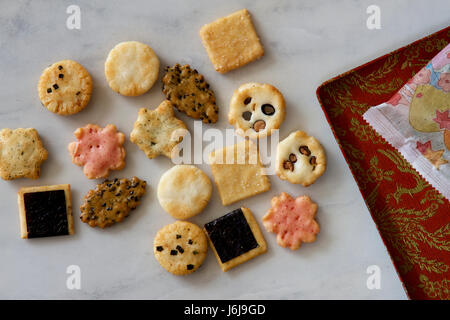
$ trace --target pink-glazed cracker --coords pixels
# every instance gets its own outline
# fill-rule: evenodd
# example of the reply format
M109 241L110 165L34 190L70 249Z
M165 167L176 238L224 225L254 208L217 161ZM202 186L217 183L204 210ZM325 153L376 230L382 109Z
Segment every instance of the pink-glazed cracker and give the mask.
M292 250L296 250L300 247L302 242L311 242L315 241L316 237L320 230L318 223L314 220L317 210L317 205L307 196L301 196L294 199L288 194L283 192L280 196L273 197L271 203L272 207L262 219L264 227L269 232L277 233L277 243L282 247L288 247Z
M79 166L84 166L83 171L87 178L92 179L104 178L108 176L110 170L121 170L125 165L125 158L126 152L123 146L125 138L124 134L117 131L115 125L110 124L103 128L93 124L89 124L84 127L77 129L74 134L78 141L70 143L68 146L69 153L71 154L73 163Z

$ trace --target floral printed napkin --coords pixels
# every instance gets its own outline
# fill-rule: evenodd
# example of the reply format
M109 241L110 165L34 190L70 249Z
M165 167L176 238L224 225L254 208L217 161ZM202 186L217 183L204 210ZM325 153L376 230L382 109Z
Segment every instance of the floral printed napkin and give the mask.
M386 102L368 109L363 117L377 132L399 151L426 180L450 201L450 43L441 51L423 68L408 81L391 99Z

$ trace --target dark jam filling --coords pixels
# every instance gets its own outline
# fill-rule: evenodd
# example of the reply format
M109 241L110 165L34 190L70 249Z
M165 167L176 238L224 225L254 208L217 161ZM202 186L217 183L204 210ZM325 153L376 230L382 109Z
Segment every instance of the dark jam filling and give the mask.
M64 235L69 235L65 194L64 190L56 190L54 191L48 191L28 193L23 194L26 217L26 221L28 233L28 238L33 238Z
M205 224L205 228L219 256L222 263L229 261L259 246L241 209L237 209L215 220Z

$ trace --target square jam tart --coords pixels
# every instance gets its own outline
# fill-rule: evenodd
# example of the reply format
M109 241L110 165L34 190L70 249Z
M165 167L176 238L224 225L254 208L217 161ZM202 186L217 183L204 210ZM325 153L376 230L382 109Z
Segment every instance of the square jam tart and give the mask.
M259 227L251 212L248 208L239 208L204 225L204 227L212 249L222 270L225 272L232 268L261 254L266 252L267 246Z
M21 188L18 193L18 201L20 218L21 238L33 238L57 236L74 234L72 208L69 183L59 185L32 187Z

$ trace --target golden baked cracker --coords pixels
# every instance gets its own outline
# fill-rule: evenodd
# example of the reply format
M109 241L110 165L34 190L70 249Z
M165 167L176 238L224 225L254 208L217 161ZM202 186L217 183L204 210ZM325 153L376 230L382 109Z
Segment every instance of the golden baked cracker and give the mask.
M154 110L150 110L143 108L139 109L138 118L134 124L134 127L130 135L130 140L142 150L144 151L148 158L152 159L162 154L170 158L174 157L177 153L175 147L183 140L183 135L187 132L187 128L185 124L174 116L172 105L169 101L165 100Z
M442 112L450 109L450 92L445 92L430 85L419 85L415 91L409 107L409 121L411 125L415 130L423 132L436 132L440 131L439 124L433 120L436 116L436 110L442 111Z
M221 73L225 73L229 71L240 67L260 58L264 55L264 51L254 27L252 23L250 15L246 8L241 10L203 26L200 31L200 35L204 46L212 63L217 71Z
M183 220L194 216L200 213L207 205L211 196L212 190L212 186L209 177L200 169L192 165L176 165L164 173L161 177L158 185L157 196L160 204L166 212L175 218Z
M163 84L162 92L166 95L167 100L171 101L174 106L177 110L185 113L190 117L196 119L200 119L205 123L215 123L218 119L218 110L214 93L202 75L195 69L191 69L189 65L180 66L178 63L173 68L166 67L166 72L162 80Z
M228 205L240 200L262 193L270 189L270 182L261 163L257 147L253 142L247 140L237 144L226 147L222 149L213 151L209 156L209 162L215 182L218 188L223 205Z
M327 164L325 151L318 140L302 131L297 131L291 133L288 137L281 141L279 143L277 147L276 174L283 180L287 180L294 184L301 184L306 187L315 182L324 172Z
M108 83L112 90L126 96L138 96L148 91L157 80L159 71L159 60L152 48L145 44L135 41L129 41L117 44L109 53L105 65L105 76Z
M77 113L84 109L90 100L92 92L92 79L88 71L82 65L75 61L71 60L62 60L53 64L44 70L40 78L38 85L38 91L40 100L45 107L52 112L62 115L69 115Z
M206 224L204 228L208 238L211 247L222 270L225 272L267 251L267 245L257 223L249 209L242 207L227 214Z
M154 239L153 248L155 257L162 267L163 267L169 272L176 275L186 275L194 272L201 266L206 256L208 245L206 236L203 230L195 224L184 221L177 221L160 229Z
M44 148L37 131L32 128L20 128L12 130L12 129L5 128L0 131L0 175L3 180L11 180L22 177L36 179L40 177L40 164L48 158L48 151Z
M19 218L20 220L21 238L32 238L65 235L70 235L74 234L74 225L73 221L71 197L69 184L32 187L25 187L20 189L18 193Z
M97 227L104 228L120 222L129 215L131 211L135 209L140 203L142 197L146 191L146 181L134 177L130 179L122 179L106 180L102 183L97 185L95 189L88 192L84 198L83 204L80 206L81 213L80 220L92 227Z
M278 89L271 85L251 82L241 85L234 93L230 103L230 110L228 115L229 123L235 126L238 134L249 137L254 139L269 136L273 130L279 128L285 117L285 104L284 97Z

